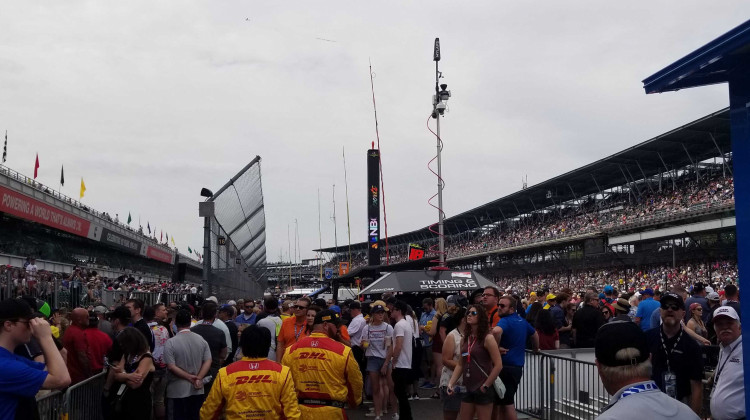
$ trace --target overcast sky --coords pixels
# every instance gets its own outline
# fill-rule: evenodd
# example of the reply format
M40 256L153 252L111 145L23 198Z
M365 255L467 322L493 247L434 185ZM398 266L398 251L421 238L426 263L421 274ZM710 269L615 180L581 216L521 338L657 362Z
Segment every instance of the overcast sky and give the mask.
M323 246L334 245L332 189L335 183L339 245L347 243L342 148L346 147L352 242L366 239L365 154L375 136L368 61L373 65L390 236L432 224L438 214L425 202L435 191L436 181L425 166L435 153L435 138L426 129L434 84L433 39L440 36L442 47L441 69L453 95L442 126L445 211L449 217L520 189L524 174L532 185L634 145L729 105L726 85L646 96L640 81L748 19L749 1L547 1L398 2L324 1L110 1L0 1L0 130L8 130L8 167L32 176L35 153L40 153L40 181L56 188L63 163L67 182L62 192L77 198L81 176L88 186L84 202L99 210L134 217L174 236L181 251L202 247L202 224L197 208L201 186L216 190L256 155L261 155L267 227L267 261L288 260L287 228L298 219L302 258L313 257L319 243L317 193L320 189Z

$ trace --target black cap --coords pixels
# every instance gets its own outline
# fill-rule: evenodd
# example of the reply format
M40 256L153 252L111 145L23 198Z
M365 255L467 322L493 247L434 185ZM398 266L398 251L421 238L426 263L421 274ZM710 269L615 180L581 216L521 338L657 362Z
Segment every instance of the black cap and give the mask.
M386 310L386 308L384 306L380 305L374 305L370 308L370 312L372 313L381 312L385 312Z
M705 290L705 284L702 282L696 282L693 288L693 291L694 293L701 292L704 290Z
M649 359L649 349L645 334L637 324L627 321L615 321L603 325L597 332L595 342L595 358L603 365L612 367L616 366L637 365ZM630 360L621 360L615 358L616 352L626 348L636 348L640 352L639 356Z
M675 293L670 292L668 293L664 293L661 297L660 303L663 305L667 302L671 301L675 303L679 306L679 308L684 310L685 308L684 302L682 298L682 297Z
M0 319L5 320L25 319L29 319L33 317L33 311L30 305L22 299L7 299L0 302Z
M130 311L127 307L123 306L117 306L113 311L108 314L107 318L114 320L116 319L121 321L121 323L129 323L131 319L131 315Z
M335 311L329 309L318 312L314 320L314 325L321 324L324 322L329 322L334 324L338 326L340 323L340 319L338 315Z
M361 305L359 301L351 301L349 304L349 308L352 309L361 309Z

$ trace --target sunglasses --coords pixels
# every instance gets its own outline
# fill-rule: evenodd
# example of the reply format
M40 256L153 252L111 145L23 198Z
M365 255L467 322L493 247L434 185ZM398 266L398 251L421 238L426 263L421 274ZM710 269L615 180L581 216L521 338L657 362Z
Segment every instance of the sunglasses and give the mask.
M606 310L601 312L605 315L609 315L610 313L610 312Z
M661 309L666 310L670 310L677 311L683 309L676 304L665 304L661 306Z
M703 311L703 308L701 307L697 307L699 308L695 308L695 310L699 311Z
M295 305L294 308L300 310L307 309L307 306Z
M476 311L469 311L468 313L467 311L467 316L469 315L473 316L477 316L478 314L478 312Z

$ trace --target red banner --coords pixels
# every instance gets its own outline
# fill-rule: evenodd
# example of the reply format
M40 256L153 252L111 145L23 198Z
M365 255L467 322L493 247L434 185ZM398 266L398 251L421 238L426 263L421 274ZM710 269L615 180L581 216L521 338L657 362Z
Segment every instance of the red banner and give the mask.
M155 260L171 264L173 257L171 253L167 252L151 246L147 246L146 256Z
M9 214L28 220L39 223L67 232L84 237L88 236L90 222L77 216L70 214L45 203L4 187L0 186L0 211Z

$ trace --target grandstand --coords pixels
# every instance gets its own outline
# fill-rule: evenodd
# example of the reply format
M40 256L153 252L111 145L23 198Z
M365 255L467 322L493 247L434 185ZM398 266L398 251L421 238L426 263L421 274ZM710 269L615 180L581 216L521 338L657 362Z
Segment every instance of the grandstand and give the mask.
M84 204L5 166L0 166L0 264L19 268L27 257L36 257L39 270L69 275L77 265L97 272L100 276L115 278L123 275L140 277L149 282L161 282L172 279L182 281L187 278L200 283L201 264L160 242L153 236L146 235L141 228L136 230L112 218L109 214L92 209Z
M638 268L689 265L713 267L727 261L736 263L736 246L732 160L728 109L723 109L610 156L449 218L445 219L447 262L454 268L476 269L498 282L532 287L546 278L564 278L578 286L600 282L593 270L620 270L624 273L639 272ZM380 266L365 267L367 246L365 242L351 245L352 255L329 248L320 249L330 258L328 266L351 259L353 270L338 281L347 282L356 277L371 278L384 271L430 267L434 254L418 260L408 260L410 244L417 244L427 250L438 238L425 228L389 237L390 262L387 266L383 252Z

